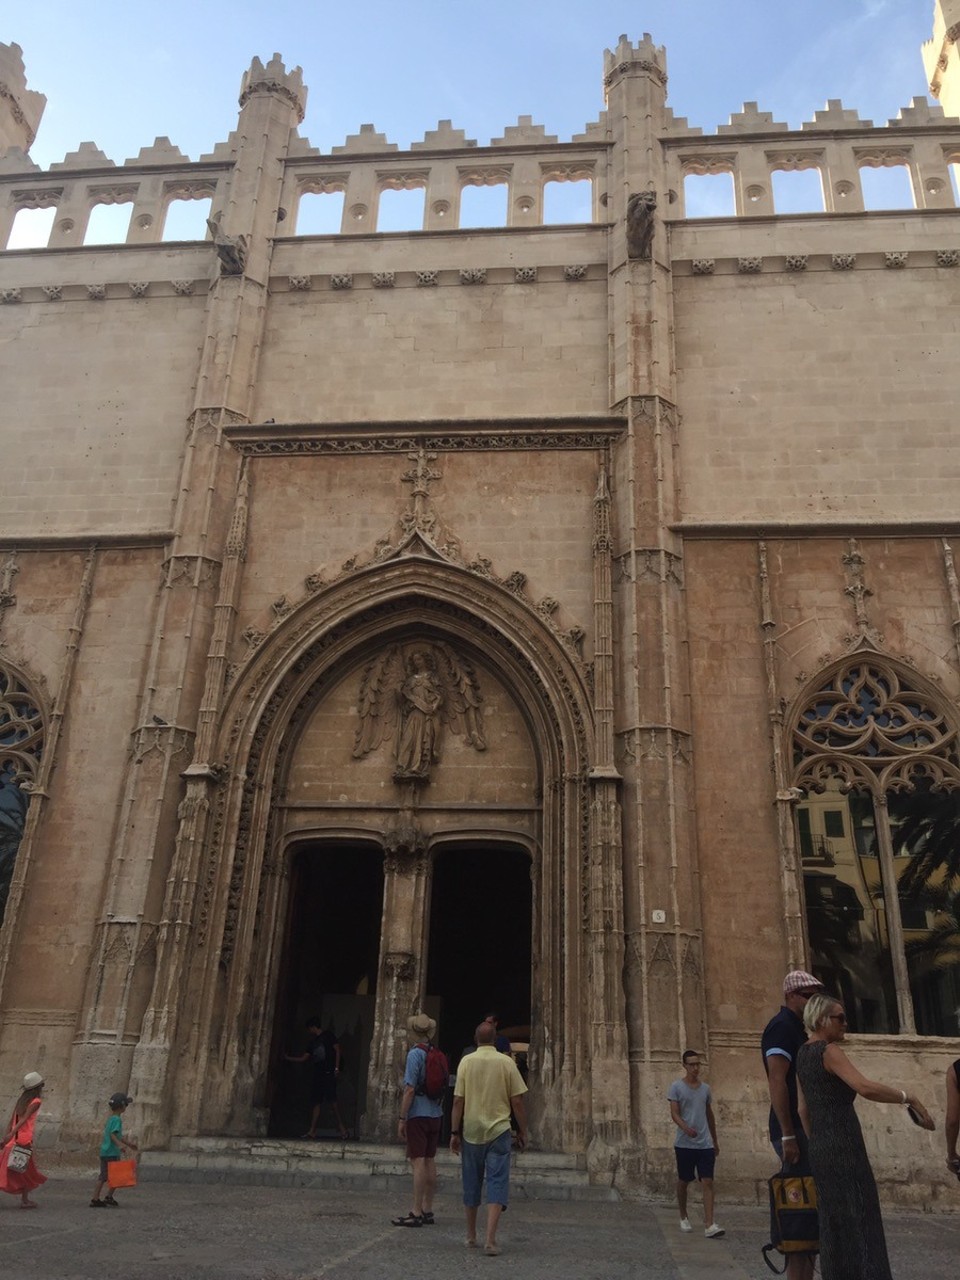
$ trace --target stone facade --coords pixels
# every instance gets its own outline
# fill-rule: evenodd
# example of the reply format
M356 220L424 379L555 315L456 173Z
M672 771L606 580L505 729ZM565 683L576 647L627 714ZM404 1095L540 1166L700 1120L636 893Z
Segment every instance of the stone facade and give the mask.
M725 1179L743 1192L769 1174L758 1034L789 967L828 961L810 943L810 875L803 814L859 766L807 758L796 734L816 690L861 670L942 726L935 746L917 737L899 745L908 790L917 774L950 792L959 780L960 602L952 540L959 534L960 457L955 444L960 219L948 169L960 160L960 123L920 99L882 129L833 102L799 132L748 105L715 135L703 136L667 108L665 52L625 38L604 58L605 109L599 120L567 144L526 120L483 148L446 123L406 153L368 129L321 156L298 133L307 91L277 57L244 75L237 132L198 162L162 140L116 167L91 143L41 173L27 157L26 100L32 105L14 45L0 64L19 67L18 89L1 101L0 232L22 208L56 206L49 247L0 258L0 361L8 433L0 508L0 664L7 793L29 796L0 935L0 1082L7 1093L35 1066L58 1084L44 1115L65 1149L85 1142L106 1090L126 1086L137 1098L140 1125L155 1145L176 1136L276 1130L285 1046L314 996L328 1015L358 1029L353 1068L363 1134L391 1135L406 1017L420 1005L453 1010L457 997L429 967L440 942L439 869L453 860L463 881L515 859L509 894L531 906L519 928L529 970L506 995L529 1023L533 1134L542 1147L586 1152L593 1177L623 1186L666 1186L672 1179L665 1093L683 1048L706 1053L725 1143ZM856 1060L867 1071L938 1100L944 1066L960 1053L957 1027L924 1033L915 1019L904 950L908 915L894 909L887 924L895 1029L856 1037ZM910 1133L885 1110L864 1116L880 1181L909 1203L945 1200L933 1140ZM297 919L307 866L326 890L308 901L345 950L370 911L351 875L370 856L375 873L372 960L361 981L326 988L310 949L324 946ZM904 164L917 197L914 211L864 212L858 172L866 165ZM824 179L823 215L775 216L770 175L782 168L817 168ZM690 174L731 172L734 218L685 219L683 180ZM542 226L545 181L590 179L594 221ZM504 182L508 225L485 231L458 228L464 186ZM164 212L173 198L211 198L210 236L204 242L161 242ZM375 229L381 191L425 187L421 232L382 234ZM465 915L461 935L504 947L503 885L491 879ZM344 192L340 235L294 235L298 202L306 192ZM132 205L127 243L82 247L89 212L98 202ZM945 103L953 82L955 25L934 33ZM323 899L332 891L326 864L347 876L339 926Z

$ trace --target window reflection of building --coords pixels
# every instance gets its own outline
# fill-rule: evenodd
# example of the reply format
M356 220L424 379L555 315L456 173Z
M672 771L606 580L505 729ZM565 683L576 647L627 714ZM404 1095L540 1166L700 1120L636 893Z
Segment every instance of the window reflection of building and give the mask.
M853 1029L864 1032L918 1032L922 1034L957 1035L960 1000L960 937L956 914L960 884L960 775L956 733L930 697L905 686L894 669L872 657L843 666L800 706L793 733L795 785L804 793L795 810L813 972L844 999Z

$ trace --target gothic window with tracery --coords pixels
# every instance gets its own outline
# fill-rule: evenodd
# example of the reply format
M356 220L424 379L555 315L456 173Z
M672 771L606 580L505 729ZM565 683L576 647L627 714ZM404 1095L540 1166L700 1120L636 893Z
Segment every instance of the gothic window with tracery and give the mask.
M920 682L874 654L858 654L806 696L793 723L794 786L803 793L796 807L796 828L801 859L811 966L818 977L845 1002L852 1031L956 1036L960 1030L960 768L957 731L935 694L919 691Z
M42 713L33 696L13 669L0 660L0 923L3 917L9 895L15 861L24 830L30 792L37 781L44 738L44 729Z

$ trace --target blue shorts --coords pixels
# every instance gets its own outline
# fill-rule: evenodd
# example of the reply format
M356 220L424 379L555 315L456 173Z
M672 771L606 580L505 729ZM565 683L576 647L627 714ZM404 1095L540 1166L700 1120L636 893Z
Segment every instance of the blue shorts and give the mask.
M508 1198L510 1163L513 1135L508 1129L489 1144L473 1144L465 1141L461 1142L461 1159L464 1206L473 1208L480 1205L484 1179L486 1178L487 1202L507 1206Z
M100 1156L100 1182L107 1182L108 1178L108 1165L121 1157L116 1156L104 1157Z
M678 1178L680 1182L691 1183L697 1178L702 1179L713 1179L716 1154L714 1148L697 1148L675 1147Z

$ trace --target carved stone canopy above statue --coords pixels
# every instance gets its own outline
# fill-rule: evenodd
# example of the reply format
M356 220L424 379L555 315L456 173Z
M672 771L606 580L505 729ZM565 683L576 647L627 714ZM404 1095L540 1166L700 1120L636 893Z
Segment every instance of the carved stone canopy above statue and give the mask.
M480 707L483 699L473 666L444 641L405 645L394 644L380 653L365 669L358 698L359 718L353 755L357 760L368 755L389 738L393 743L394 781L429 781L431 770L441 759L444 728L464 737L477 752L487 749L482 730Z

